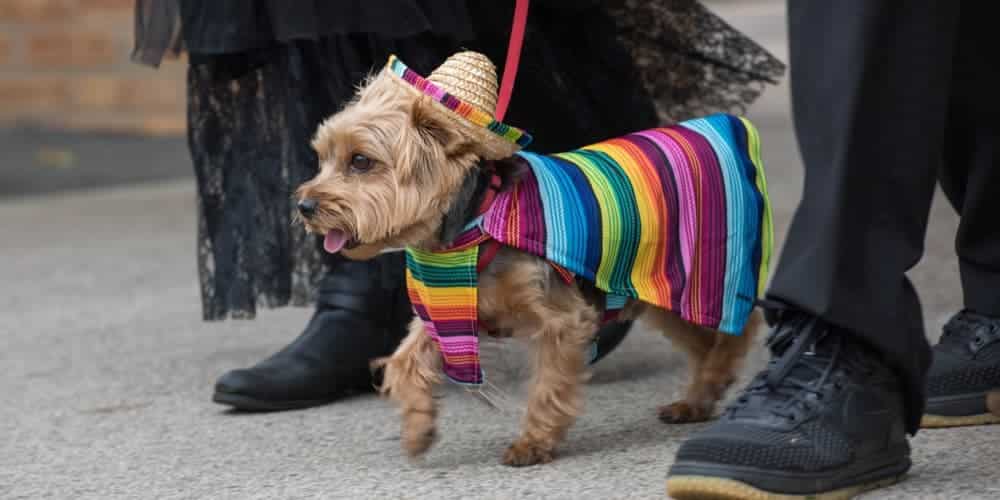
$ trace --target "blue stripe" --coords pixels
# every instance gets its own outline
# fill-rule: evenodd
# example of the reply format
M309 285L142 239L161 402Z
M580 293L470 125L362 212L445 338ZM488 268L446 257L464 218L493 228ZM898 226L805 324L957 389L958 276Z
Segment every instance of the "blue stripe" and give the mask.
M699 133L709 142L718 159L725 187L727 211L727 264L724 281L722 316L718 329L725 332L739 334L753 303L739 297L756 297L756 283L753 279L756 273L748 259L752 260L754 249L747 247L747 243L759 241L759 215L754 208L754 204L748 202L754 194L750 184L745 181L745 166L740 156L733 149L735 141L732 124L727 115L713 115L708 117L684 122L680 125Z
M749 141L750 132L743 121L734 116L728 116L734 131L734 139L743 169L743 174L748 183L747 193L752 202L745 205L751 218L756 234L754 238L748 240L752 245L752 270L751 283L747 285L747 290L740 289L748 297L755 297L764 291L758 289L760 280L762 253L764 245L764 235L763 226L765 217L764 194L757 189L757 179L758 171L751 157Z
M601 235L598 227L593 227L590 221L599 220L598 206L591 190L579 188L588 186L581 172L570 164L555 158L522 152L518 154L527 160L538 183L544 218L547 229L546 254L548 259L557 262L572 273L591 280L595 278L594 272L599 264Z
M550 167L551 160L543 156L524 152L518 154L527 161L538 185L538 191L542 206L542 215L546 231L544 244L546 256L551 259L563 259L567 262L578 262L583 260L572 253L572 249L569 245L568 234L582 234L586 229L575 216L580 212L579 202L568 196L574 194L561 186L571 184L567 179L561 178L559 169Z
M601 230L603 220L598 200L585 175L577 166L567 160L553 157L549 157L558 168L568 179L572 186L566 191L574 193L579 197L581 211L578 213L579 227L586 228L581 233L567 233L568 244L575 248L574 254L584 256L579 274L591 280L595 280L597 271L603 257L603 234Z
M638 295L631 280L631 276L641 236L640 221L635 193L632 185L623 168L604 152L582 149L561 156L572 161L573 158L581 157L586 160L576 165L579 170L590 170L597 176L602 177L610 187L610 195L614 198L613 202L618 209L622 231L620 241L615 242L618 246L618 259L610 263L612 271L606 288L611 292L637 298ZM607 221L602 221L602 235L606 237L604 227ZM588 189L596 191L595 187L588 183Z
M619 310L624 308L627 303L628 297L623 296L610 293L606 295L606 301L605 306L607 310Z

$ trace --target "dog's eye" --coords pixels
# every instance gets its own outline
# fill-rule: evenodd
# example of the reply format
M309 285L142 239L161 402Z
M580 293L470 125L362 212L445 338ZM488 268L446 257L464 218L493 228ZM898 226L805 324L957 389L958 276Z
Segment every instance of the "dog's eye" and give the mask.
M369 171L374 165L374 161L366 156L359 154L354 154L351 158L349 164L352 171L361 173Z

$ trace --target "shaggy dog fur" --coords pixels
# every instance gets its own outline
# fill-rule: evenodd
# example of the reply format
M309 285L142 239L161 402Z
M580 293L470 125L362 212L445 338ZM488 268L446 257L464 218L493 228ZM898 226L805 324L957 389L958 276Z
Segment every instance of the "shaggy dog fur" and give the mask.
M478 168L477 146L436 113L428 112L436 103L415 91L390 81L391 75L381 74L366 82L351 103L320 126L313 143L322 164L317 176L297 189L297 197L317 201L317 209L303 220L309 231L322 234L335 229L350 236L343 253L351 259L369 259L385 248L409 246L435 250L448 242L439 241L443 219L456 201L465 179ZM479 277L479 319L501 334L532 341L535 355L534 375L521 434L502 457L503 464L521 466L552 461L554 450L582 409L581 386L586 378L586 350L599 326L599 311L590 292L563 282L544 260L505 248ZM737 375L760 320L756 313L740 337L693 326L673 313L635 301L627 306L620 319L632 319L643 313L646 320L688 354L692 378L684 399L659 407L659 418L672 423L708 420L718 400ZM437 408L431 389L442 380L438 348L416 317L406 338L392 356L375 363L385 369L382 391L396 401L402 410L402 446L412 457L427 451L435 439Z

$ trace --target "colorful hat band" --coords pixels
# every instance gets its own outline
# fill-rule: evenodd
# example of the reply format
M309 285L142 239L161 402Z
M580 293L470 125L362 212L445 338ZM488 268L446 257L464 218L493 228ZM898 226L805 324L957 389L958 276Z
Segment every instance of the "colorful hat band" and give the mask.
M510 142L522 148L531 143L532 139L531 135L520 129L507 125L496 120L488 113L448 93L412 70L394 55L389 58L388 68L396 75L422 93L432 98L453 112L470 122L485 129Z

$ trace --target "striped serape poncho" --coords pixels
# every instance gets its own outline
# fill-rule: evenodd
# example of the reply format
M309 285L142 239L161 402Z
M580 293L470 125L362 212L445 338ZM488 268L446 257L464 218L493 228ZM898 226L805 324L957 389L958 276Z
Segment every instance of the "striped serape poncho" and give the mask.
M484 381L479 361L477 303L477 263L480 246L488 239L546 259L607 293L607 309L620 308L629 297L675 312L691 323L733 334L740 334L765 283L772 246L772 222L757 132L746 119L728 115L714 115L666 127L639 132L550 157L527 152L517 153L530 166L513 186L498 194L491 205L448 249L433 252L407 248L407 284L414 309L442 351L445 374L455 382L476 386Z

